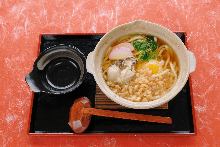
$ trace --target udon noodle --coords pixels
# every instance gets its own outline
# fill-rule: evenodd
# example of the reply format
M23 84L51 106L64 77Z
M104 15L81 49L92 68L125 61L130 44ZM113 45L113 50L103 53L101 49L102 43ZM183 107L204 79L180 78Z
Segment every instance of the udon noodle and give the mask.
M142 34L132 35L123 37L114 42L107 50L104 57L102 66L103 76L107 84L112 91L123 98L132 101L137 102L150 101L155 100L159 98L168 92L172 87L176 81L178 77L179 69L178 60L176 55L172 48L166 43L160 39L156 37L148 35Z

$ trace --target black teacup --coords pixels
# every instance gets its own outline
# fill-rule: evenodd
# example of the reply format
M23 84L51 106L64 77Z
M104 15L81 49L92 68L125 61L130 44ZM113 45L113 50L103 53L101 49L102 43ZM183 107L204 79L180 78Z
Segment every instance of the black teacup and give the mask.
M37 92L44 92L52 94L62 94L73 91L75 89L82 83L86 70L86 59L84 55L75 47L63 45L59 45L52 47L41 53L36 60L33 67L33 71L28 75L27 75L25 79L32 91Z

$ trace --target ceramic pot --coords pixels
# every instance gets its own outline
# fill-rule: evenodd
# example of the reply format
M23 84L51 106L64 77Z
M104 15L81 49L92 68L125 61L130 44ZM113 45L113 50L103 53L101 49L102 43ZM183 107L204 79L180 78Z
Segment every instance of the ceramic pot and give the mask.
M84 55L75 47L63 45L58 45L56 46L50 47L50 48L40 54L36 60L34 64L32 72L28 75L27 75L25 79L27 83L33 92L43 92L51 94L62 94L73 91L74 90L81 84L84 78L84 76L86 72L86 59Z
M186 47L183 43L178 36L168 29L160 25L153 23L140 20L136 21L132 22L121 25L115 28L103 36L96 46L94 51L88 55L86 63L87 71L91 73L94 77L98 85L102 91L104 93L113 101L123 106L136 109L147 109L157 107L166 103L173 99L182 89L186 83L188 79L189 74L195 70L196 64L196 60L194 54L186 48ZM179 72L178 78L172 89L160 98L156 100L148 102L133 102L121 97L113 92L107 85L103 77L102 72L102 67L101 67L104 55L111 44L119 38L128 35L135 34L139 34L139 33L143 34L147 34L158 37L164 41L170 46L172 47L178 58L180 71Z

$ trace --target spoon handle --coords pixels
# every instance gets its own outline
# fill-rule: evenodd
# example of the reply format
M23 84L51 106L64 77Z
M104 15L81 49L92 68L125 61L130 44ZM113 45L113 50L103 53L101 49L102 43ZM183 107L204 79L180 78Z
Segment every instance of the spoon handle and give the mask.
M170 117L166 117L158 116L148 115L132 113L122 112L116 111L106 110L91 108L83 108L83 113L86 114L95 115L97 116L110 117L124 119L136 120L141 121L154 122L159 123L172 124L172 119Z

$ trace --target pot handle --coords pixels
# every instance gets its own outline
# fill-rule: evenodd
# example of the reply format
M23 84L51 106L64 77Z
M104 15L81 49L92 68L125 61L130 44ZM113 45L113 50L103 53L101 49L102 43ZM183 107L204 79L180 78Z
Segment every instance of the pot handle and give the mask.
M189 64L189 72L191 73L195 71L196 67L196 58L193 52L189 51L188 50Z
M25 80L30 88L33 92L40 92L41 91L37 85L36 81L35 80L35 76L33 71L25 77Z
M86 66L87 72L91 73L92 75L94 71L94 55L95 51L93 51L89 53L86 60Z

